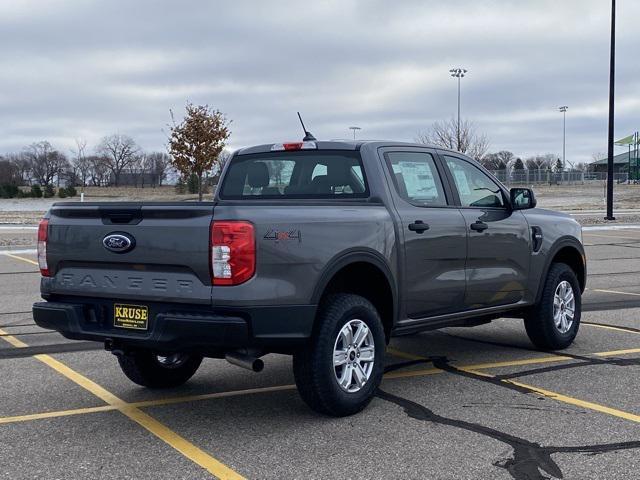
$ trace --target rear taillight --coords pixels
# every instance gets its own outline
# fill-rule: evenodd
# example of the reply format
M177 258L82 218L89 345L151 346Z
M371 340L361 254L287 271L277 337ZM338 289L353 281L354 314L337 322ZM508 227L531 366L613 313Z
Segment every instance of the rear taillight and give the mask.
M250 279L255 274L256 259L254 226L249 222L243 221L214 221L211 226L210 246L212 285L238 285Z
M47 262L47 251L48 229L48 219L42 219L39 224L38 230L37 247L37 252L38 262L40 270L42 276L49 277L50 274Z

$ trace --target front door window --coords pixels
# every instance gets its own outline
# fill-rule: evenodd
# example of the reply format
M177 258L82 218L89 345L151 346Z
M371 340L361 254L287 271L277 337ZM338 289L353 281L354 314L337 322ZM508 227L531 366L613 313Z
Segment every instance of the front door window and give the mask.
M463 160L453 157L445 155L445 160L451 172L459 194L462 207L495 207L499 208L505 206L501 188L487 175L478 168Z

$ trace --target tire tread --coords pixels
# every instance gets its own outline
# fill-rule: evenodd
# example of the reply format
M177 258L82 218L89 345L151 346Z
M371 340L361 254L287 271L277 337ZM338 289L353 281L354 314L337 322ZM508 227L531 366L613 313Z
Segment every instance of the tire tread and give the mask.
M334 390L335 386L331 383L334 379L328 379L323 367L326 358L323 358L321 345L329 344L333 345L336 322L343 317L345 313L355 308L366 309L375 319L378 324L374 335L382 336L384 346L384 333L380 319L376 309L368 300L360 296L351 294L335 294L328 297L321 305L318 317L319 321L311 341L307 346L294 354L293 366L296 383L300 395L310 408L320 413L333 416L342 416L354 414L366 407L373 397L373 393L356 405L343 405L335 399ZM375 366L370 380L376 389L382 376L382 367L376 371ZM376 345L376 357L378 352L380 341Z
M529 338L536 347L542 350L560 350L568 347L574 340L579 328L581 312L581 302L579 286L575 273L570 266L564 263L553 263L549 270L540 300L526 315L524 321L526 331ZM556 288L561 279L567 280L571 283L576 301L576 306L574 318L574 324L568 335L562 335L556 328L553 321L553 300Z

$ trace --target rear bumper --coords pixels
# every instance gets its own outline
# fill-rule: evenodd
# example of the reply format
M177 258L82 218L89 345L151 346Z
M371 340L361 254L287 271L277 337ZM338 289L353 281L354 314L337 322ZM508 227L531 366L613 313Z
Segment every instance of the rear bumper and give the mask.
M151 308L148 330L140 331L114 327L110 316L97 314L101 307L90 303L38 302L33 305L34 322L40 327L57 331L69 339L107 342L117 348L141 348L162 351L181 351L214 354L244 347L275 347L279 349L294 346L310 336L315 314L315 306L273 307L257 307L210 312L202 311L179 311L180 306L175 304L175 311L168 306L161 309Z

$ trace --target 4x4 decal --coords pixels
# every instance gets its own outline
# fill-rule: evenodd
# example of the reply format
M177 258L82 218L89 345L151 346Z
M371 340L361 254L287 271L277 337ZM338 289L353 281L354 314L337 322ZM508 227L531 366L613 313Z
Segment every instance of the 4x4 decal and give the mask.
M265 234L263 238L267 240L273 240L277 242L281 241L298 240L298 243L301 243L302 239L301 231L297 229L294 229L286 231L274 229L270 228Z

